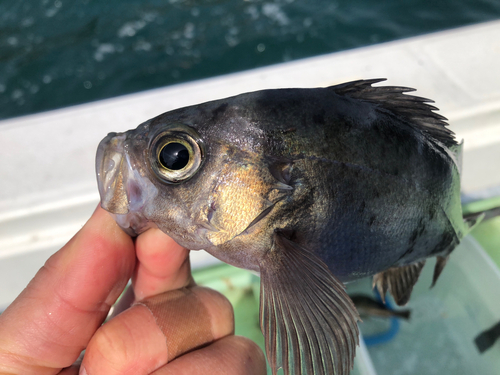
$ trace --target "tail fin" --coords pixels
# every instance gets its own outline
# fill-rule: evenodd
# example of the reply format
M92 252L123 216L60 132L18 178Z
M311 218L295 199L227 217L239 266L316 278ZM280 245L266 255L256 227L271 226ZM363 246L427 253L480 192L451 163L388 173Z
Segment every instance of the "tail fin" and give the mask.
M500 206L485 210L478 213L470 213L466 214L463 216L466 221L470 218L472 219L473 218L481 215L485 215L484 216L481 220L487 220L500 216Z
M473 213L468 214L463 216L464 220L464 223L466 227L466 233L468 233L477 225L483 220L486 218L486 210L485 212ZM500 210L499 213L500 215Z
M461 142L455 145L450 146L449 148L452 153L455 163L456 164L459 171L460 177L462 174L463 154L463 149L464 141L462 138Z
M466 226L467 233L471 231L475 226L484 220L488 220L500 216L500 206L498 206L493 208L478 212L474 212L468 213L463 215L464 222Z

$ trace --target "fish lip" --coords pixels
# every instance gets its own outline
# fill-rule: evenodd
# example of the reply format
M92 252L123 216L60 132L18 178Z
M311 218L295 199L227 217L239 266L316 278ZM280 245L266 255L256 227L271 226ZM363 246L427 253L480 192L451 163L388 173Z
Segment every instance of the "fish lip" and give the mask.
M136 164L129 153L132 148L132 140L128 133L109 133L100 143L97 150L96 161L97 182L101 201L101 207L110 212L119 226L128 234L134 237L156 225L148 219L145 213L147 206L158 194L158 190L144 173L140 173Z
M122 181L119 180L122 167L124 152L124 142L126 139L126 134L109 133L99 144L96 156L96 171L97 183L101 201L101 206L109 212L117 214L125 214L129 212L128 203L128 198L124 189Z
M134 212L130 212L126 214L116 214L109 212L114 219L120 228L131 237L135 237L146 231L151 228L157 228L157 226L154 222L150 221L146 218L140 213Z

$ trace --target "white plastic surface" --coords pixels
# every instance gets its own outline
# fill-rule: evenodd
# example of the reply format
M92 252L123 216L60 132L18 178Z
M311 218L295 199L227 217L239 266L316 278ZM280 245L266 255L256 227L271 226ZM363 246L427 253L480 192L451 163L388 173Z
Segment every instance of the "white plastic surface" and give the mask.
M410 321L400 321L400 327L395 337L388 342L368 347L369 356L377 373L387 375L500 375L500 340L485 352L481 354L474 343L475 337L500 321L500 300L499 296L500 272L497 266L472 237L468 235L454 251L435 287L429 290L435 261L429 260L416 284L409 303L404 307L411 310ZM386 324L378 319L366 319L359 325L365 336L377 331L377 327ZM365 279L347 287L349 293L371 293L371 281Z

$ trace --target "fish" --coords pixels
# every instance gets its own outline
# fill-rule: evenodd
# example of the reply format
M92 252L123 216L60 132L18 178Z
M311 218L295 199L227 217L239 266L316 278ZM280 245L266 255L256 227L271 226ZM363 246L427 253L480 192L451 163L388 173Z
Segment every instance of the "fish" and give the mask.
M408 320L410 317L411 311L407 309L399 310L395 310L388 308L388 306L367 295L359 294L348 295L353 302L360 316L388 318L394 317L403 319Z
M432 284L438 279L452 251L481 218L479 214L463 218L460 197L460 173L463 142L457 142L444 117L437 113L431 100L409 94L414 88L375 85L386 79L366 79L327 87L261 90L170 111L157 116L124 133L110 133L99 143L96 159L97 178L102 207L113 214L118 224L131 235L137 235L151 227L156 227L190 250L205 250L225 263L260 273L260 326L265 338L266 353L273 375L282 367L284 374L327 374L346 375L350 372L359 340L359 315L343 284L370 275L382 298L390 292L398 305L405 305L428 257L437 257Z

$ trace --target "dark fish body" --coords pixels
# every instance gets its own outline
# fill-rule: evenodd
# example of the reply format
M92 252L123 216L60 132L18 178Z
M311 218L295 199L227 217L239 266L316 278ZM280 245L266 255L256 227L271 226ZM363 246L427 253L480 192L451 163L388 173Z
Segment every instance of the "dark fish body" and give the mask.
M261 325L267 340L268 355L272 368L283 366L286 374L329 373L346 374L352 362L357 335L357 314L340 283L372 275L382 293L389 289L400 303L406 302L426 258L438 255L435 280L444 266L448 255L468 231L475 219L464 221L461 210L459 165L461 145L457 144L442 117L433 112L426 99L402 94L410 89L395 87L372 87L378 80L352 82L328 88L264 90L175 110L158 116L123 134L110 134L100 143L97 160L98 181L103 207L115 214L120 225L133 233L139 233L154 224L188 249L204 249L223 261L239 267L260 271L262 279ZM332 354L329 360L319 359L326 349ZM328 338L344 335L343 344ZM316 335L317 345L308 340L307 335ZM318 329L325 333L320 339L313 331Z

